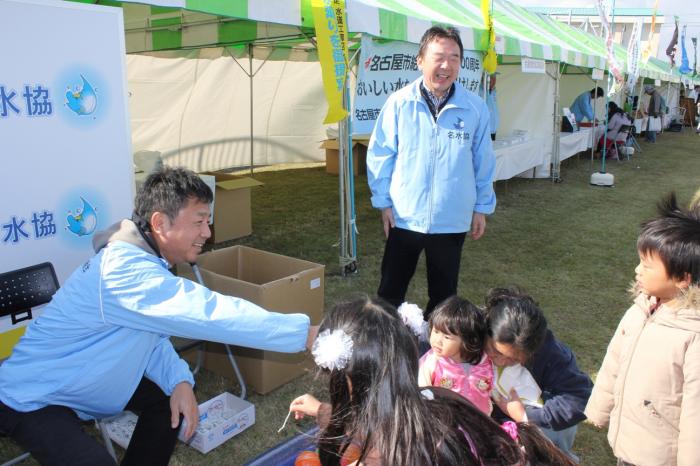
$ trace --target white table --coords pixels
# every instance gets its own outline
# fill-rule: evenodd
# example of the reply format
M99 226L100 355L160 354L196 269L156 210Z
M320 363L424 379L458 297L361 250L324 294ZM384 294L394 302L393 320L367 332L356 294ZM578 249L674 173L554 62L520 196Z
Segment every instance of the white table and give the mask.
M517 175L545 163L545 157L548 152L544 147L544 140L541 138L533 138L533 139L520 143L502 147L495 149L496 161L495 180L506 180L512 178Z
M570 133L560 133L560 149L559 158L561 162L580 152L586 151L592 147L592 127L584 127L579 129L579 131Z

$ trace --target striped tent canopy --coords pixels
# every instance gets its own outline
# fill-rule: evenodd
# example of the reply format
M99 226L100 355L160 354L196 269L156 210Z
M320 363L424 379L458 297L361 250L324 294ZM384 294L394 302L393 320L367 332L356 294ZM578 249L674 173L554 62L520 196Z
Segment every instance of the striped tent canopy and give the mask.
M122 7L124 11L127 53L134 53L199 49L208 47L227 48L226 54L242 55L251 44L258 50L269 49L263 56L274 59L317 60L316 53L309 39L314 35L310 0L153 0L142 2L103 0L71 0L80 2ZM434 24L452 25L460 29L465 48L471 50L484 50L485 29L482 20L479 0L346 0L348 29L352 34L363 33L382 39L418 43L424 31ZM579 44L562 40L554 29L548 27L540 16L503 0L496 0L494 4L494 16L499 54L560 61L585 66L604 67L604 57Z
M149 53L166 52L171 55L215 58L223 54L241 57L252 51L255 57L275 60L316 61L318 57L312 40L314 32L310 0L149 0L140 2L107 0L69 0L79 2L121 7L124 12L126 47L128 53ZM346 0L348 29L352 40L360 33L386 40L397 40L418 43L424 31L434 24L452 25L460 30L466 50L484 50L486 33L481 15L480 0ZM602 39L541 14L535 13L505 0L493 0L493 12L497 38L497 50L500 56L525 57L555 61L586 68L607 69L605 45ZM680 77L660 61L653 60L641 66L641 77L678 82ZM626 49L616 45L616 56L623 67L626 61Z

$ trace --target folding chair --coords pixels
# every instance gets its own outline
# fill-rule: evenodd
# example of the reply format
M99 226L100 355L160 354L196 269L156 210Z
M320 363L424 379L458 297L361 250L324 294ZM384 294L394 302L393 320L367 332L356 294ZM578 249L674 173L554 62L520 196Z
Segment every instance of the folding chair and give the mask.
M687 109L684 107L673 107L671 110L671 115L675 115L672 119L678 121L681 125L681 133L685 127L685 118Z
M10 316L12 325L32 319L32 308L48 303L59 287L58 281L53 266L49 261L35 265L0 274L0 317ZM116 460L116 455L106 430L96 421L106 447L111 456ZM0 465L7 466L21 462L30 457L28 452Z
M633 145L637 145L636 141L632 133L634 132L634 125L624 125L620 127L620 128L615 140L614 139L613 146L618 156L618 160L621 160L621 154L620 147L625 147L625 149L628 147L628 141L630 141L630 137ZM624 155L625 155L627 161L630 159L629 151L625 150Z
M172 338L176 351L180 352L188 350L192 348L198 348L196 366L193 370L194 375L198 372L202 364L204 355L204 341L198 340L190 340L182 338ZM226 350L229 361L236 376L238 382L241 388L240 398L244 400L247 395L247 387L233 355L230 345L226 344L224 346ZM196 263L191 263L190 265L197 282L203 286L206 286L199 268Z

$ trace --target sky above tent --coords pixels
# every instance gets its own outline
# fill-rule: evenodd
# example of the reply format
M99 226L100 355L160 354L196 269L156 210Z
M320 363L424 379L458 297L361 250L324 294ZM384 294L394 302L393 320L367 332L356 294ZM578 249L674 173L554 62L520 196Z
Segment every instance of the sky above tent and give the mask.
M665 16L665 22L661 29L659 50L656 56L667 62L668 60L664 52L672 37L674 28L673 16L678 16L681 25L687 24L686 50L691 57L693 53L693 48L690 38L695 37L700 38L700 1L678 0L659 0L658 11ZM570 7L574 8L594 6L594 2L590 0L517 0L518 5L525 7ZM653 8L655 0L615 0L615 8ZM690 58L691 67L694 59Z

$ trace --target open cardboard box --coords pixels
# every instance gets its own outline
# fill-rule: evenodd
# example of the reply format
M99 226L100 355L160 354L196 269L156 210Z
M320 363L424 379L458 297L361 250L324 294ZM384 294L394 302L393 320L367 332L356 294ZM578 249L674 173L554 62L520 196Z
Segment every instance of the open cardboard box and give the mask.
M235 436L255 423L255 406L249 402L225 392L199 405L199 425L191 438L187 440L183 437L184 420L178 438L183 442L203 453L207 453L227 440ZM115 417L108 420L104 424L111 440L123 448L127 449L139 416L128 410Z
M326 172L330 174L339 174L339 143L338 139L328 139L321 142L320 148L324 148L326 155ZM353 169L354 175L362 174L366 173L366 159L367 147L369 143L369 139L353 139Z
M211 228L212 235L207 242L218 243L246 236L252 234L251 195L251 188L264 184L252 178L217 172L203 172L199 175L206 175L213 176L215 181L215 197L213 217L214 222Z
M271 311L286 313L304 313L309 315L312 324L319 325L324 307L324 266L316 263L272 253L244 246L234 246L208 252L201 255L197 261L205 286L220 293L245 299ZM298 353L288 354L234 346L232 351L246 384L258 393L265 394L302 374L313 367L312 361L306 354ZM228 358L224 345L207 341L203 367L224 376L235 379L235 375ZM196 281L190 266L186 264L178 264L177 274ZM196 356L196 349L182 355L191 361Z

